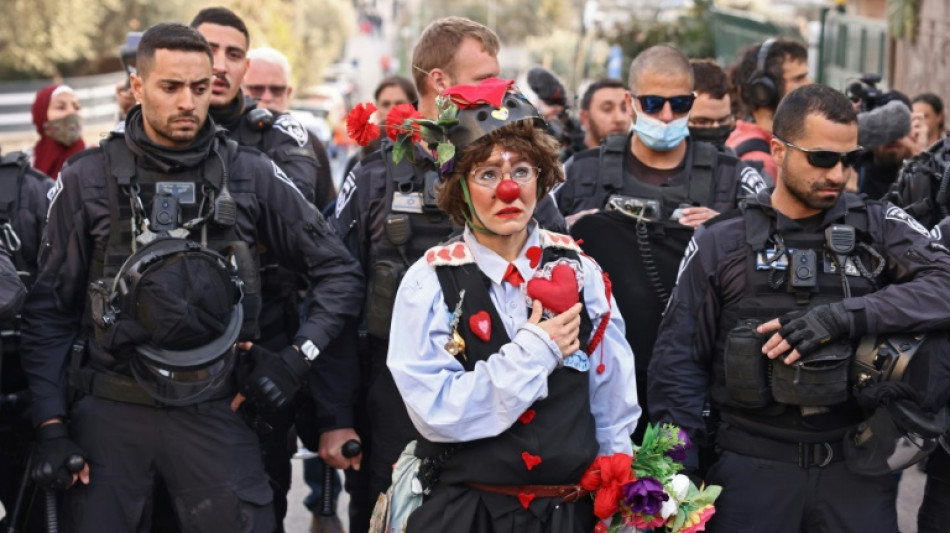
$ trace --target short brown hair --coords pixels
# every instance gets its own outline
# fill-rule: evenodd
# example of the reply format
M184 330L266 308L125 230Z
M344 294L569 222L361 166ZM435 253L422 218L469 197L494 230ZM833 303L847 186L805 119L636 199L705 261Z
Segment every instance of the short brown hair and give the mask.
M438 68L446 71L454 78L454 61L456 53L465 38L472 38L481 43L487 53L497 56L500 46L497 35L488 27L463 17L451 16L436 20L429 24L421 35L413 50L412 63L413 79L421 97L427 94L428 86L426 79L432 70Z
M537 182L537 191L539 200L558 183L564 181L562 169L559 159L560 146L556 139L549 135L544 127L535 125L532 120L523 120L495 130L466 146L460 157L456 159L455 167L453 171L440 186L437 196L437 203L441 210L459 225L465 225L465 215L472 216L464 197L460 180L469 173L475 165L488 159L495 146L502 146L510 151L519 153L541 169Z
M694 59L690 61L694 76L694 92L698 94L708 94L712 99L720 100L731 93L731 87L725 71L713 59Z

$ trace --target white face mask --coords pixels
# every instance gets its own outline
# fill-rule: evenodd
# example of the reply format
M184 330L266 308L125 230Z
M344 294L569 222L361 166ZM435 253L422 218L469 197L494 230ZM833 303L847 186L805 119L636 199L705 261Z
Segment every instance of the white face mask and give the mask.
M648 147L657 151L669 151L677 147L689 134L688 123L689 114L667 123L644 113L638 113L634 129L639 139Z

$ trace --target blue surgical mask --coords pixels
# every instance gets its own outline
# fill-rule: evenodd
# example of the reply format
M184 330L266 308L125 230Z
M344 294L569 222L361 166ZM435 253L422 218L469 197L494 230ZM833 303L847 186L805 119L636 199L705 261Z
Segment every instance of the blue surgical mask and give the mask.
M651 149L658 151L669 151L677 147L689 133L688 124L688 115L667 123L644 113L638 113L634 127L638 139Z

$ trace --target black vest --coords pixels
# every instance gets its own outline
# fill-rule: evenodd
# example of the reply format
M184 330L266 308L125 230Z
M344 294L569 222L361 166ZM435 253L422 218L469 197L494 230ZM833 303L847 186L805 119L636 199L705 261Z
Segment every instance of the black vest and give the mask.
M721 409L724 420L751 431L778 439L805 442L835 440L863 417L851 394L849 371L854 354L854 343L848 340L835 343L803 358L804 364L799 367L786 365L779 359L770 361L760 351L767 337L753 332L756 325L789 312L807 310L817 305L837 302L846 297L842 276L827 246L824 231L776 233L774 214L751 202L742 207L748 251L745 258L746 283L740 300L723 309L715 351L711 398ZM854 226L858 244L845 261L847 287L854 298L874 291L880 286L881 256L869 251L873 246L868 227L865 201L854 195L845 195L846 215L833 223ZM800 267L800 279L809 279L805 274L811 263L814 285L793 280L793 270ZM868 276L862 275L858 262ZM814 251L814 262L808 257Z
M100 142L105 162L107 191L110 211L108 242L95 244L89 270L89 294L85 316L86 325L97 335L103 334L92 319L97 305L103 305L109 296L114 278L133 251L134 236L131 226L134 215L131 191L137 188L146 216L151 216L151 202L162 183L190 184L194 202L179 201L181 222L192 220L207 212L209 199L203 191L207 189L217 194L222 188L228 166L239 150L236 142L217 137L212 152L201 167L169 175L159 171L140 168L134 153L129 149L122 134L113 134ZM257 331L257 320L260 313L260 281L257 253L239 240L233 227L222 227L209 220L194 227L188 235L189 239L198 242L234 261L244 285L243 305L245 318L240 339L255 338ZM94 337L89 342L90 363L95 368L113 370L128 375L127 364L101 347ZM180 191L163 187L163 191L174 194Z
M718 151L713 144L702 142L691 142L688 149L686 167L688 171L688 177L685 183L656 186L641 181L626 173L625 158L630 156L630 144L631 134L611 135L601 146L599 163L598 180L599 186L595 188L596 204L602 208L611 194L619 194L631 197L657 200L662 207L661 219L668 219L675 209L682 204L707 206L721 210L725 206L715 206L714 202L720 197L730 196L729 192L718 190L733 185L727 180L721 179L720 175L730 168L734 169L739 163L736 158Z
M371 336L381 339L388 339L396 293L400 282L407 269L429 249L446 240L455 232L461 230L435 205L433 188L438 181L438 174L431 159L415 146L417 160L424 160L423 164L414 164L404 157L398 164L392 161L392 143L384 141L382 148L368 157L381 157L386 167L385 209L379 210L379 216L370 221L369 271L366 310L367 331ZM393 212L395 194L408 195L414 198L421 198L421 213Z
M532 404L533 417L524 417L498 436L465 443L449 445L433 443L423 438L418 439L416 455L423 458L446 456L439 478L441 483L456 484L476 482L495 485L568 484L577 483L598 452L594 421L589 400L589 374L561 366L548 377L548 397ZM458 330L466 344L466 357L457 356L466 371L473 371L477 362L486 360L510 340L490 296L489 289L491 282L474 263L457 266L440 266L436 269L446 304L453 310L458 303L460 290L465 290ZM492 324L490 340L483 342L469 328L469 317L480 311L488 311ZM542 264L562 257L577 259L575 252L548 247L542 254ZM585 307L581 314L582 319L580 339L590 339L591 322ZM539 457L542 461L528 470L523 453ZM586 341L580 349L586 349Z

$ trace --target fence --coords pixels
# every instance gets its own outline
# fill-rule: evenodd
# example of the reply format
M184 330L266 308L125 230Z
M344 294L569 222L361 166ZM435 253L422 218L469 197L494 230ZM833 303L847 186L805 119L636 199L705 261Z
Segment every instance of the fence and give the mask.
M124 79L125 73L123 71L99 75L64 79L64 83L73 88L81 104L83 121L90 124L108 122L115 117L117 110L115 99L115 85ZM49 83L49 80L33 80L22 82L0 83L0 133L30 132L35 129L32 123L31 107L37 91Z

